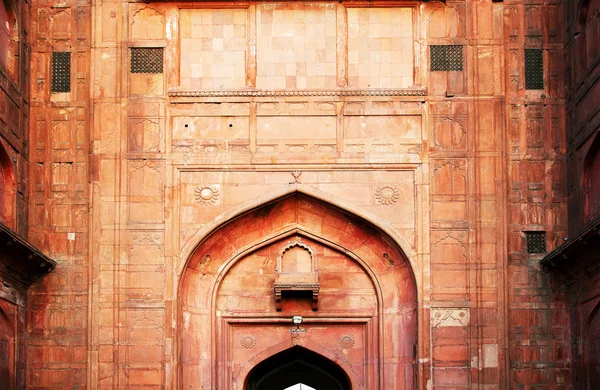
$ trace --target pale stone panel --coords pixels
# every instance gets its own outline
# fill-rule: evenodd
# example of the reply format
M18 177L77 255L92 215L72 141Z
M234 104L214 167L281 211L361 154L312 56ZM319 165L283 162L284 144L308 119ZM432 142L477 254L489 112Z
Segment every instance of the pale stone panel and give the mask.
M266 140L336 140L336 117L310 117L288 116L286 117L257 117L257 141Z
M421 135L421 116L345 116L344 123L345 139L364 139L368 140L381 139L388 140L393 139L397 140L404 139L420 139Z
M462 220L466 219L467 215L467 210L465 202L456 201L452 202L434 201L436 202L432 202L432 218L434 221L443 220Z
M256 84L259 89L310 89L336 88L336 47L337 43L336 32L336 12L334 4L311 4L309 8L306 4L279 4L266 3L257 6L257 75Z
M129 95L162 95L164 91L164 73L129 73Z
M246 43L246 10L208 9L182 9L180 13L180 50L180 82L182 87L197 89L230 89L245 87Z
M348 13L348 64L349 86L356 88L404 88L412 85L414 69L413 36L413 25L412 8L349 8Z
M212 116L208 117L177 117L173 118L173 139L219 139L221 140L228 139L235 140L249 140L249 122L248 117L237 117Z

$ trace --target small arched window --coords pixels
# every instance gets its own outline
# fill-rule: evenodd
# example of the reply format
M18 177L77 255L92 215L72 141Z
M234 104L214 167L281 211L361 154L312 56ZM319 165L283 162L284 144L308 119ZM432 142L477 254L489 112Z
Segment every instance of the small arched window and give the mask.
M0 0L0 66L5 69L9 76L17 83L18 67L18 57L19 39L16 12L16 8L13 0Z
M577 16L577 28L580 32L585 30L587 26L589 26L591 21L597 17L600 12L600 1L596 0L581 0L578 7Z
M0 388L5 389L13 389L15 382L15 335L13 323L1 305L0 308Z
M600 153L596 153L595 157L592 163L590 171L590 177L589 200L589 213L591 217L599 216L600 206Z
M15 228L15 218L14 213L16 186L14 173L12 163L1 142L0 144L0 221L13 229Z
M590 2L590 0L581 0L580 3L578 10L577 17L577 25L579 32L584 31L587 20Z
M589 319L587 332L584 336L583 344L588 347L586 351L585 350L588 370L587 374L588 378L589 389L600 389L600 303L592 313Z
M590 148L585 160L584 173L584 190L586 194L585 211L586 209L586 220L588 221L600 215L600 135L597 135Z

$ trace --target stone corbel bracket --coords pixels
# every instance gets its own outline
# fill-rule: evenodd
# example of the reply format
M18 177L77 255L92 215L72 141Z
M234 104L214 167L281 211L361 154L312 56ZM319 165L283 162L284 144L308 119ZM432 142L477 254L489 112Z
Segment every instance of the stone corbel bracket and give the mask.
M310 291L312 294L312 300L311 307L313 311L318 311L318 299L320 286L318 282L315 284L286 284L288 285L280 284L275 284L274 288L275 296L275 304L277 312L282 310L282 291Z

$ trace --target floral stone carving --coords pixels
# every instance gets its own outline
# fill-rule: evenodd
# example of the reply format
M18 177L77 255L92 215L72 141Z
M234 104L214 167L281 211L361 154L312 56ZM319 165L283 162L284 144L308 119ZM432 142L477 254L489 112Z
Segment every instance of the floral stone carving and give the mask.
M217 187L211 186L198 186L195 191L195 199L197 203L204 205L211 205L216 204L219 199L219 191Z
M375 199L376 197L377 202L386 205L396 203L399 197L399 192L396 186L387 185L377 187L375 194Z

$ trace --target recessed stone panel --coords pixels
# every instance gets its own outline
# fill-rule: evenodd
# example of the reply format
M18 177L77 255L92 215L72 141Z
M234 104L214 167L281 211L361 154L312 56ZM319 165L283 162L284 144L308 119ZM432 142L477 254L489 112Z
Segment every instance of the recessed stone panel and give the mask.
M249 117L208 116L200 117L173 117L173 139L211 140L249 140Z
M397 142L407 141L408 142L414 142L421 137L421 116L344 116L344 139L347 140L365 139L363 140L384 139L393 140Z
M257 117L257 142L260 143L266 140L280 141L301 140L318 140L320 141L331 140L335 142L336 136L336 117L318 117L314 116L310 117L302 116L287 116L285 117Z

